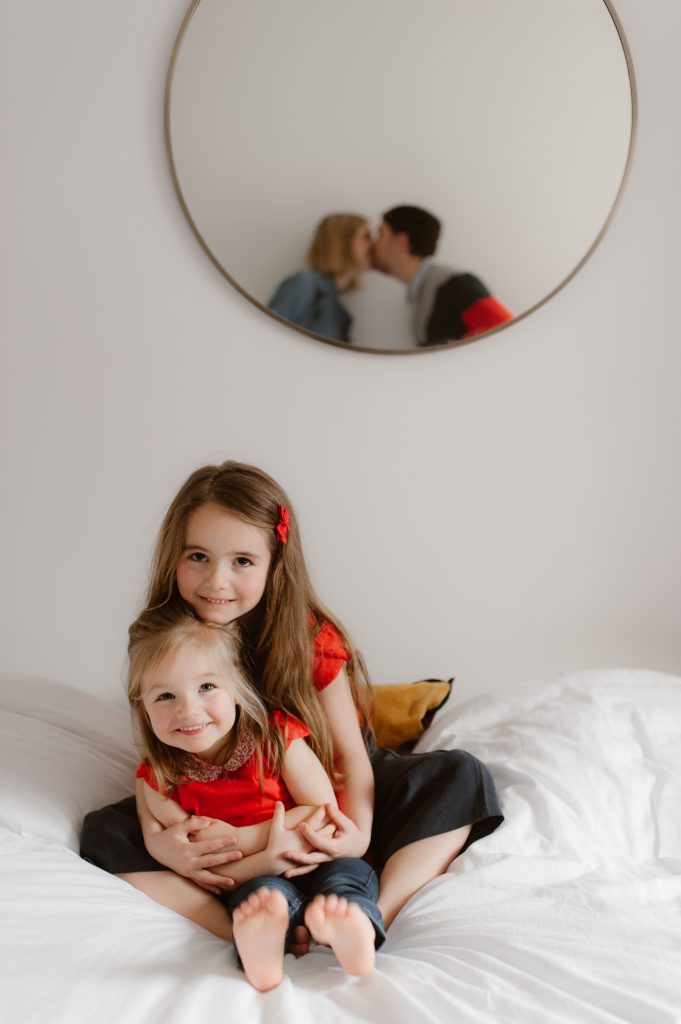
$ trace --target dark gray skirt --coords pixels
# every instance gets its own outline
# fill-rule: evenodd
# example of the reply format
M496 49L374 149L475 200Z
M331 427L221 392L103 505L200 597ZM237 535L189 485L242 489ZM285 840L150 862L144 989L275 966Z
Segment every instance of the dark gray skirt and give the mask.
M485 765L464 750L440 750L423 753L397 754L392 751L379 748L370 754L375 780L375 802L371 844L370 849L379 873L392 854L411 843L457 829L469 824L473 826L463 849L495 830L504 820L493 779Z

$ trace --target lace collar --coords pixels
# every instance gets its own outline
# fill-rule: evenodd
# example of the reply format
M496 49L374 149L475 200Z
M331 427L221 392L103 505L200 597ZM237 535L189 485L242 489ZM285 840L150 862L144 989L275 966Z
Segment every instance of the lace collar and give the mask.
M251 758L255 751L255 741L252 734L248 733L241 737L229 758L224 764L216 764L205 761L193 754L185 754L184 774L189 780L199 782L211 782L223 778L244 766Z

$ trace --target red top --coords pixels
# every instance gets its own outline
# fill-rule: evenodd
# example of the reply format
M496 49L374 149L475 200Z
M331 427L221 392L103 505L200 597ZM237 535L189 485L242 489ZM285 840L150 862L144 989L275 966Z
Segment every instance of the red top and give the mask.
M343 645L342 640L338 632L332 624L325 621L314 638L313 683L318 692L323 690L334 681L343 667L350 659L350 655Z
M206 782L187 780L166 794L190 814L207 816L226 821L236 827L256 824L272 818L276 801L282 801L286 810L296 806L281 777L272 775L267 764L263 764L263 793L260 789L257 758L255 752L244 765L216 780ZM275 711L270 715L270 723L285 736L287 750L293 740L310 736L310 731L300 720L289 714ZM152 788L158 790L153 770L143 762L136 772L137 777L143 778Z
M513 314L500 302L489 294L475 302L462 312L461 318L466 329L463 336L468 337L485 331L513 319Z

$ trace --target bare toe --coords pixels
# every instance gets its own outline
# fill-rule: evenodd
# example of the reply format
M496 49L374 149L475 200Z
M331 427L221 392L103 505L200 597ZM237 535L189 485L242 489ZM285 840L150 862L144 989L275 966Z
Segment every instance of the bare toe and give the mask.
M301 924L294 929L293 941L290 945L289 950L297 959L309 953L311 937L308 928Z

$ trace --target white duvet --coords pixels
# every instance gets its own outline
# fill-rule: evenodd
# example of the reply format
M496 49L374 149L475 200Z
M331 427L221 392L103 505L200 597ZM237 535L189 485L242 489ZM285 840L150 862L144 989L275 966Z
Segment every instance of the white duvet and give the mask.
M275 992L259 995L243 980L230 947L77 857L78 831L85 811L131 792L135 763L126 713L59 683L8 678L0 688L0 894L2 995L0 1018L8 1024L161 1024L359 1021L550 1024L626 1021L653 1024L681 1021L681 679L647 671L612 670L568 675L457 704L455 695L424 736L419 748L464 747L487 763L496 781L507 820L494 834L478 842L408 904L391 928L373 974L361 980L346 977L327 950L318 948L299 961L286 957L286 979Z

